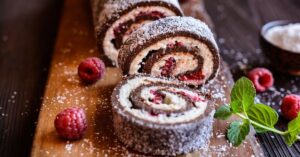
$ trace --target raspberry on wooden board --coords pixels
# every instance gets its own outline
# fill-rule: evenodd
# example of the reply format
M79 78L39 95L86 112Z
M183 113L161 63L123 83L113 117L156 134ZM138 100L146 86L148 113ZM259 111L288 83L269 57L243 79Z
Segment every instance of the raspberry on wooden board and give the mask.
M59 113L56 117L54 123L56 130L59 136L67 140L75 140L79 139L83 137L87 129L87 122L86 115L83 109L82 108L74 107L72 108L68 108Z
M78 74L82 81L86 83L93 83L100 79L104 76L105 70L105 66L104 62L100 59L96 57L90 57L81 62L79 66L78 67Z

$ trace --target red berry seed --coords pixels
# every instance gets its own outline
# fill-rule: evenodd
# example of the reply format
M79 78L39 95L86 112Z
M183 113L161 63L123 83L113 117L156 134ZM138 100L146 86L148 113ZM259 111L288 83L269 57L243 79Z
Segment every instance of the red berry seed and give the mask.
M100 79L104 76L105 70L105 65L103 62L103 61L96 57L90 57L92 58L87 58L87 59L81 62L78 68L78 74L81 79L86 83L93 83Z
M288 95L283 98L281 106L281 110L284 117L289 120L292 120L297 117L300 110L300 97L299 95L295 95L291 94L292 95Z
M252 70L248 73L248 78L252 81L255 87L257 92L263 92L270 88L272 86L273 86L274 81L272 73L267 69L265 68L256 68Z
M83 137L86 131L87 127L87 123L86 116L83 109L81 108L75 107L73 108L69 108L64 110L57 115L55 120L54 123L56 130L59 136L65 139L70 140L74 140L79 139Z

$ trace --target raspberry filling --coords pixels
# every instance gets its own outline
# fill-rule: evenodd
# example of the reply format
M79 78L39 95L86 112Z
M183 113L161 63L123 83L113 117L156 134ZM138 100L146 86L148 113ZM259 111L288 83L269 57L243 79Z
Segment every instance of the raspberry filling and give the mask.
M161 104L165 98L166 96L166 95L158 91L151 90L150 93L154 95L154 98L149 100L150 101L156 104Z
M170 77L172 72L176 67L176 59L173 57L168 58L165 62L165 65L160 68L162 70L161 72L161 76L168 77ZM175 41L175 43L169 43L167 46L167 48L172 49L178 47L184 47L184 44L181 42Z
M154 103L157 104L161 104L164 100L166 96L166 95L158 91L152 90L149 92L154 95L154 98L150 99L149 100L149 101ZM152 111L149 113L153 116L157 116L160 114L155 112L156 111Z
M170 57L165 61L165 65L160 68L162 69L161 76L170 77L172 72L176 67L176 61L174 57ZM196 81L203 80L205 77L201 70L195 72L183 75L179 75L178 78L179 80L184 81ZM175 41L175 43L169 43L167 46L167 48L174 49L172 48L180 47L184 47L184 44L181 42Z
M143 23L143 22L148 20L151 21L158 20L158 19L166 17L164 14L158 11L154 11L150 12L141 12L136 16L134 20L129 20L125 22L120 24L118 27L114 28L114 34L115 38L111 41L114 45L116 49L119 49L121 46L123 42L123 38L125 34L130 34L135 30L130 30L131 26L135 25L133 24Z
M154 98L150 99L149 100L149 101L154 103L158 105L163 103L165 104L169 104L170 102L170 101L166 96L166 95L159 91L155 90L151 90L150 93L154 95ZM173 92L187 98L191 101L194 107L196 107L195 103L198 102L202 101L202 102L206 101L204 99L199 97L199 96L192 95L182 91L178 91L180 92ZM154 111L152 111L149 113L153 116L157 116L160 114Z
M171 48L170 49L178 47L185 47L183 43L181 42L175 41L175 43L169 43L167 46L167 48Z
M154 104L158 104L165 103L166 95L162 93L159 91L151 90L150 93L154 95L154 98L149 100L150 101L156 103ZM178 91L180 92L176 92L176 94L179 94L185 97L186 97L192 101L192 102L196 102L205 101L204 99L199 97L200 96L195 96L182 91Z
M175 58L171 57L170 58L166 60L166 62L164 66L159 69L163 70L161 72L161 76L170 77L172 72L175 68L176 66L176 62Z
M149 101L154 103L156 104L167 103L165 104L169 103L166 99L166 95L162 93L159 91L151 90L150 93L154 95L154 98L150 99L149 100ZM188 98L188 99L192 101L192 102L195 107L195 103L198 102L203 101L201 102L206 101L198 96L195 96L182 91L178 91L180 92L175 92L175 93ZM155 116L159 114L157 112L156 114L153 110L150 114Z

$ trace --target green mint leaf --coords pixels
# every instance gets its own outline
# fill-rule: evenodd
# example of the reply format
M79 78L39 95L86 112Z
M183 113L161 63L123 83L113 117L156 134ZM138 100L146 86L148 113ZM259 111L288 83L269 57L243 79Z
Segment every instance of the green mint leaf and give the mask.
M290 146L294 143L295 143L295 142L297 139L298 134L300 134L300 111L298 114L298 117L288 123L288 133L284 135L285 142Z
M232 114L232 113L229 106L225 105L221 106L221 107L217 109L216 113L214 114L214 118L219 119L225 120L225 119L229 118Z
M244 77L242 77L236 82L231 92L231 101L235 103L231 103L232 106L231 107L234 113L241 113L241 111L247 112L246 111L254 104L254 100L256 93L256 92L255 88L253 84L248 78Z
M250 129L249 121L247 120L242 121L244 122L236 121L235 121L231 123L229 128L227 132L227 137L231 143L235 146L239 146L249 133Z
M292 146L293 144L297 139L297 137L296 137L292 134L288 133L284 135L283 135L285 143L289 146Z
M274 126L278 121L278 115L276 111L272 108L266 105L262 104L255 104L257 105L253 105L248 111L247 114L249 118L253 121L262 125L270 128L274 128ZM262 133L268 131L254 124L253 125L257 133Z
M233 113L243 113L244 112L242 106L241 108L242 104L240 104L240 102L236 100L237 101L231 101L230 106L232 110Z

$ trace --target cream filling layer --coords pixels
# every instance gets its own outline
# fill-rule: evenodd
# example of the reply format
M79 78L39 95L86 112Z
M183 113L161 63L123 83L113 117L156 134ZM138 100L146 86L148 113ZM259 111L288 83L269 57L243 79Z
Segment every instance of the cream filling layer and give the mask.
M118 100L122 106L123 107L122 111L131 113L134 116L144 120L156 123L166 124L170 124L186 122L190 121L194 119L195 119L203 114L207 107L207 101L203 101L195 102L195 107L193 107L189 110L185 112L181 113L173 113L169 115L168 116L164 114L160 114L156 116L151 115L149 112L141 109L138 109L132 108L133 104L129 101L130 94L132 91L142 85L152 84L154 82L160 82L168 84L172 84L172 82L167 80L155 78L145 77L137 77L135 78L127 81L127 83L120 88ZM196 93L183 89L178 89L176 88L177 91L183 91L191 95L195 95ZM149 95L151 94L150 92ZM201 96L199 95L202 98Z
M203 81L207 80L212 74L213 72L213 65L214 67L213 59L213 55L209 48L203 43L199 41L192 38L179 36L177 37L173 37L162 40L159 41L144 49L143 51L139 52L130 65L129 75L137 74L139 69L141 65L140 64L150 51L154 50L158 50L162 48L165 49L169 43L175 43L175 41L180 42L189 47L196 47L200 49L199 54L203 59L203 65L202 72L205 77L204 77ZM190 69L187 69L191 67L187 66L183 69L180 70L185 71L189 70ZM156 74L157 76L157 70L156 72L155 76Z
M160 76L162 71L161 67L162 67L166 64L166 60L167 60L171 57L173 57L176 61L176 66L174 70L172 71L171 76L176 76L180 74L184 73L188 71L192 71L196 69L198 66L198 62L192 54L184 53L174 53L170 55L166 55L156 62L151 69L151 74L154 76Z
M117 50L111 40L115 38L114 32L114 28L118 27L121 24L125 22L130 20L134 20L137 15L142 12L148 12L157 11L162 13L166 16L175 16L176 14L172 11L167 8L159 6L148 6L146 7L137 7L137 8L132 10L126 14L122 16L116 21L110 27L107 31L104 38L103 45L104 52L107 57L112 60L115 65L117 65L118 54L119 50Z
M171 110L179 110L187 107L187 102L182 98L177 95L174 94L169 92L163 91L162 92L164 95L165 93L165 99L168 99L169 102L167 102L164 100L162 100L162 103L158 105L148 100L154 98L154 95L149 93L151 93L151 91L155 91L160 89L156 87L149 87L151 88L146 88L142 90L141 95L141 96L145 101L146 99L146 103L150 105L153 109L157 109L166 111Z

